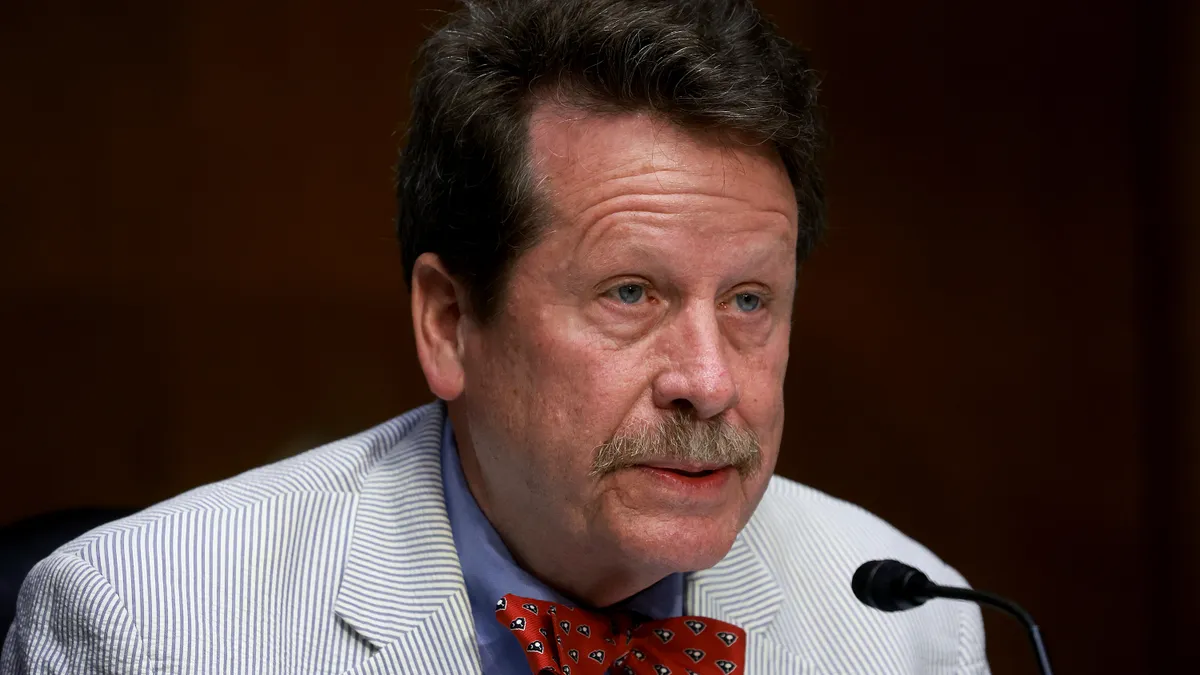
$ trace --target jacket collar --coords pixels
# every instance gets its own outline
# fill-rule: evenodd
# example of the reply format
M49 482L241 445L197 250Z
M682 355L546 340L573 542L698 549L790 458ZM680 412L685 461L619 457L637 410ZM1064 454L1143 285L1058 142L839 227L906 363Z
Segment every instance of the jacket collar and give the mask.
M762 528L753 516L736 539L728 554L714 567L688 575L685 604L688 613L724 620L739 626L748 632L761 631L769 627L779 610L784 599L784 594L767 565L764 556L766 549Z
M374 463L363 480L353 518L352 531L334 610L341 619L386 656L400 645L437 645L437 655L433 657L451 672L478 672L478 658L466 591L445 506L440 465L440 449L446 408L439 402L418 408L391 422L347 442L366 444Z
M789 628L783 636L774 623L785 599L785 594L767 563L772 549L770 532L755 513L735 541L728 554L715 567L689 574L684 607L688 613L724 620L743 628L747 634L747 672L769 672L781 675L798 675L815 672L807 660L792 650L792 642L796 637Z

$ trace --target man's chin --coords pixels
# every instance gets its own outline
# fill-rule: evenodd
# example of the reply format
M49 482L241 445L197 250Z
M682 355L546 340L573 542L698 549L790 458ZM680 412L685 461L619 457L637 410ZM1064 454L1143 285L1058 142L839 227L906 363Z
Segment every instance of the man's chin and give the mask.
M697 571L713 567L727 555L741 527L736 518L707 516L703 517L679 515L673 517L665 514L660 516L632 518L624 521L620 531L616 532L620 553L626 560L664 574Z

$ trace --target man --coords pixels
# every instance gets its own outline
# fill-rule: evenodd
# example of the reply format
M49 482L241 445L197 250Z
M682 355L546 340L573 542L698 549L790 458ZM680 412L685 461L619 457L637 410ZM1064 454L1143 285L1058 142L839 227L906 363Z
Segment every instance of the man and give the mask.
M782 397L797 269L821 230L822 206L814 80L801 53L781 39L746 0L483 0L468 3L426 43L413 98L413 118L399 167L399 229L420 364L437 401L349 439L190 493L98 530L62 548L30 573L0 667L2 673L511 673L546 672L987 673L980 616L974 606L940 601L894 616L863 607L847 584L858 563L883 556L907 560L943 583L962 583L960 576L923 548L865 511L772 475L785 417Z

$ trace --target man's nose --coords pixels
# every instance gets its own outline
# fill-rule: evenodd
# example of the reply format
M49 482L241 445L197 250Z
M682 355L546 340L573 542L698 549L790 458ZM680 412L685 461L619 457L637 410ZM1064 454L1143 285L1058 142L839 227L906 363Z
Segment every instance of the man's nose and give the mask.
M663 347L669 365L656 375L652 385L655 406L664 409L689 409L700 419L715 418L738 403L740 394L731 366L729 355L730 346L722 333L714 308L689 308L689 310L677 318L677 322L663 337Z

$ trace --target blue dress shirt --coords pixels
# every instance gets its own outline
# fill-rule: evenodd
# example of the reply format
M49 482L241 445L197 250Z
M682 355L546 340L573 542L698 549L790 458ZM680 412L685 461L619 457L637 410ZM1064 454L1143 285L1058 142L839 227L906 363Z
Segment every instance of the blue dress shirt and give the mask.
M447 511L470 602L483 674L488 675L529 675L530 671L523 649L507 628L495 620L495 606L498 599L508 593L566 604L565 599L517 565L497 533L478 506L466 483L450 422L447 416L443 431L442 454L442 477ZM652 619L662 619L683 615L684 575L677 572L622 603L621 608L632 610Z

